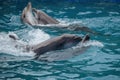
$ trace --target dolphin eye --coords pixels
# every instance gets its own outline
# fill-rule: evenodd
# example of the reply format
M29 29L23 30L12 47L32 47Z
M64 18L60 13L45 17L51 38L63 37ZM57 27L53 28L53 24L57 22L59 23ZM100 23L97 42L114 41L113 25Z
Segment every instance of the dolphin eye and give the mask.
M40 18L37 19L40 20Z
M25 18L25 15L23 15L23 18Z

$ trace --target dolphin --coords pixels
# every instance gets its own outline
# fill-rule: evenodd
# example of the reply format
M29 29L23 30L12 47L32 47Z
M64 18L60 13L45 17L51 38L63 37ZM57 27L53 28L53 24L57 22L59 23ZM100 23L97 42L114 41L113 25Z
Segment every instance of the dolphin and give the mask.
M82 38L82 37L70 34L63 34L63 35L50 39L43 42L39 44L32 46L31 49L33 51L36 53L35 58L36 59L38 59L40 55L41 55L47 52L57 50L66 49L76 45L81 42L82 44L89 40L90 38L88 34L86 35Z
M37 19L39 25L40 24L58 24L60 22L55 19L51 17L41 10L38 10L34 8L32 10L34 14L36 19Z
M18 45L16 44L15 46L16 48L20 46L23 47L24 51L29 52L29 51L33 51L35 54L35 58L33 59L38 59L41 55L46 53L47 52L58 50L66 49L74 46L78 44L79 43L83 43L89 40L90 38L88 34L86 35L82 38L82 37L71 34L64 34L60 36L58 36L54 38L49 39L41 43L34 45L26 45L22 44ZM18 43L19 41L16 40L20 40L18 39L17 39L15 35L10 34L9 37L14 40L15 40L15 43L17 41Z
M101 34L97 32L96 32L85 26L81 24L79 24L81 25L77 24L63 25L58 23L61 23L57 20L53 18L41 10L38 10L34 8L33 9L31 3L29 2L27 6L23 9L21 17L21 21L26 24L28 24L35 27L43 28L47 27L52 28L56 27L62 29L67 29L73 31L83 31L93 34ZM51 26L46 26L47 24L51 24ZM41 25L46 25L44 26Z
M21 17L22 22L26 24L26 23L30 25L34 26L38 24L45 24L43 25L48 24L58 24L59 22L48 15L42 11L40 10L38 10L34 8L33 9L31 3L29 2L27 6L23 9Z
M29 24L30 25L34 25L38 24L38 21L37 21L32 13L32 7L30 1L28 4L23 10L21 17L22 22L25 23Z

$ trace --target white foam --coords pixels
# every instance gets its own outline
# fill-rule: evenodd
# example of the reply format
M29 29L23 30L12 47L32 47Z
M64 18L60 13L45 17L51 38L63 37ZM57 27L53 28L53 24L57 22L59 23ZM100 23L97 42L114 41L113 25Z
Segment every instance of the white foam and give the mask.
M10 32L9 34L5 33L1 32L3 33L0 33L0 46L1 44L0 49L0 53L4 53L16 56L34 56L34 53L32 52L24 52L24 51L23 47L21 47L19 46L23 46L27 44L28 43L26 43L21 40L16 41L8 37L10 36L7 35L11 34ZM17 44L19 47L17 49L16 46ZM13 34L15 35L13 32L12 33Z
M87 12L80 12L76 15L85 15L93 13L90 11L85 11Z
M50 39L50 36L46 33L43 31L39 29L34 29L28 32L28 35L30 39L28 42L29 45L34 45L42 42L46 40Z
M53 11L49 9L47 9L46 12L48 13L52 13Z
M57 20L61 23L59 24L64 24L68 25L73 24L82 24L82 21L79 19L71 19L63 18L65 19L62 18Z
M59 13L59 15L67 13L63 11L59 11L58 15Z
M40 26L53 27L60 27L58 26L63 27L65 27L69 25L69 24L60 23L58 24L45 24L47 25L42 24L38 24L35 26Z
M100 42L95 40L92 40L88 41L82 44L82 46L86 47L89 46L93 46L100 47L104 47L104 45Z
M111 14L115 15L119 15L119 12L109 12L109 14L110 14L113 15Z
M50 38L50 36L46 33L43 31L39 29L32 29L30 30L25 31L27 30L23 31L25 30L16 31L14 34L14 32L4 33L6 32L1 32L0 35L0 46L1 44L0 49L0 53L4 53L9 54L16 56L34 56L34 54L36 54L31 51L27 52L25 48L26 48L26 45L35 45L44 41ZM9 35L14 35L12 36L16 37L17 40L15 40L9 37ZM21 36L20 38L16 35L18 34L21 35ZM17 34L15 34L16 32ZM17 44L17 48L16 46Z

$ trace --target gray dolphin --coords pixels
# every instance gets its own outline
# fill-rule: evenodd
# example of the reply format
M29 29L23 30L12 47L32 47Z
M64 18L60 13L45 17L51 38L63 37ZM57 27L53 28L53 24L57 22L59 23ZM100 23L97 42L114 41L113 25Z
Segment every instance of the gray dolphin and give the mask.
M59 22L48 15L42 11L40 10L38 10L34 8L33 9L31 3L29 2L27 6L24 8L22 13L21 18L24 24L25 23L26 23L30 25L34 26L38 24L58 24Z
M51 17L41 10L38 10L34 8L32 10L34 14L36 19L37 19L39 25L40 24L58 24L60 22L55 19Z
M36 45L30 45L32 46L28 45L23 45L25 44L22 45L25 50L23 51L32 51L37 54L35 54L35 59L38 59L40 55L45 54L47 52L56 50L60 50L69 48L78 44L79 42L84 43L84 42L89 40L90 39L89 35L86 35L86 36L82 38L82 37L70 34L63 34L63 35L55 37L56 38L52 38L45 41ZM19 40L15 37L17 36L11 35L9 35L10 38L16 41L17 40ZM20 46L18 45L15 46L16 48Z
M30 1L27 6L24 8L21 16L21 20L25 23L29 24L30 25L34 25L38 24L38 22L32 13L32 7Z
M38 59L40 55L41 55L47 52L55 50L59 50L69 48L76 45L80 42L84 43L84 42L89 40L90 38L88 34L82 38L79 36L74 35L70 34L63 34L63 35L50 39L43 42L39 44L32 46L31 49L33 51L36 53L35 58L36 59Z
M47 26L42 27L42 26L38 24L40 24L44 25L49 24L54 24L52 26L48 26L50 28L56 27L62 29L66 29L74 31L81 31L79 30L94 34L99 34L99 33L94 31L87 27L81 24L80 25L76 24L66 25L62 25L58 24L61 23L57 20L48 15L44 12L42 10L38 10L34 8L32 8L32 6L30 2L28 4L23 10L21 17L22 22L26 24L32 25L33 26L42 28L47 27Z

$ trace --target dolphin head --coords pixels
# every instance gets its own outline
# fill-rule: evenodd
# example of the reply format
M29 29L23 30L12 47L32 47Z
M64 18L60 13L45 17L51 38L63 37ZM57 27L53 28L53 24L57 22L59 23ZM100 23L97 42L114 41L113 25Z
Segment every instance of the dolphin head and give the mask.
M44 12L40 10L38 10L34 8L32 8L30 1L28 4L24 9L22 13L22 14L21 18L23 22L33 26L39 24L57 24L60 22L55 19L51 17Z
M69 34L65 34L62 36L64 40L65 38L66 42L64 42L63 46L62 44L62 48L67 48L77 45L77 44L82 42L83 43L87 41L89 41L90 38L88 34L83 37L83 38L79 36Z
M46 16L42 14L45 14L40 10L35 9L37 8L33 8L32 11L35 17L35 18L38 22L38 24L45 24L45 21L47 21L42 18Z
M32 12L32 7L30 1L28 4L24 9L22 13L21 18L24 23L29 23L27 24L33 25L37 24L37 19L36 21L35 17Z
M46 14L46 13L41 10L38 10L34 8L33 7L32 12L33 12L35 17L38 22L38 24L58 24L60 22L50 16Z

